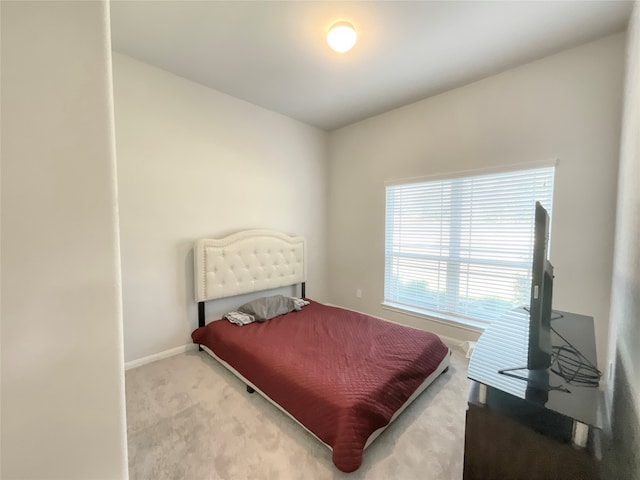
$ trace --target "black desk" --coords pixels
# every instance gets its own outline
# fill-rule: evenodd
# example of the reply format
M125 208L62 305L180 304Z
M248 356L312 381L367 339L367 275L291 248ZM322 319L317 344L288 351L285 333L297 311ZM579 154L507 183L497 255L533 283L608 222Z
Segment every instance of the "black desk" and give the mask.
M472 380L468 404L465 439L464 479L497 478L574 478L587 479L598 478L597 449L599 431L602 426L600 407L601 393L597 387L578 386L569 384L550 370L511 370L502 375L499 370L526 365L529 313L522 308L512 311L490 326L481 336L473 352L467 375ZM592 318L567 312L554 312L552 326L596 366L595 338ZM552 332L552 345L561 345L566 343Z

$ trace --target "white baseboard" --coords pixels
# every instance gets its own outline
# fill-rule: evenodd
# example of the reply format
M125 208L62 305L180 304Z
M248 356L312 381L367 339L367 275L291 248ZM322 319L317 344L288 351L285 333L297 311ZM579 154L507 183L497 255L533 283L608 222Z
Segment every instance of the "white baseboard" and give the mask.
M189 351L197 349L198 346L194 344L187 344L154 354L138 359L130 361L125 363L125 371L150 363ZM447 346L452 349L456 348L461 349L460 345L463 341L442 335L438 335ZM335 307L344 308L334 304L326 303L326 305L335 306ZM391 323L400 323L391 321ZM381 320L390 321L386 319Z
M177 347L161 352L128 362L125 363L125 370L128 370L169 357L184 353L188 351L197 349L197 345L193 344L187 344L182 346Z

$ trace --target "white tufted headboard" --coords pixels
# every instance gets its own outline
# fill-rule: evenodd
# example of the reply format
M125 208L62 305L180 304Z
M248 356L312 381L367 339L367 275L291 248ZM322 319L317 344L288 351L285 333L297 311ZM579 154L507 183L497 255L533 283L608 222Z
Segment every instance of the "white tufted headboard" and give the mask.
M267 230L245 230L220 239L201 239L196 241L194 249L195 294L196 302L203 302L208 300L292 285L306 281L306 262L305 239L300 236L291 236L278 232Z

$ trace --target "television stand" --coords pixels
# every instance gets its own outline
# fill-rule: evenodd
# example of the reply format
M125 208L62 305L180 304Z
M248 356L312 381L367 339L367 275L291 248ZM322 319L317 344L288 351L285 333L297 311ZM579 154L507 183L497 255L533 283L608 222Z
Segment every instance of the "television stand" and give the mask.
M601 395L598 388L567 384L564 380L549 369L529 369L515 366L527 364L528 326L528 312L522 308L510 312L487 328L475 346L467 374L471 382L466 418L464 464L464 479L563 479L576 478L592 480L599 478L599 435L601 428L600 401ZM554 329L573 344L595 365L596 360L593 318L561 311L562 317L554 321ZM565 343L552 332L552 345Z

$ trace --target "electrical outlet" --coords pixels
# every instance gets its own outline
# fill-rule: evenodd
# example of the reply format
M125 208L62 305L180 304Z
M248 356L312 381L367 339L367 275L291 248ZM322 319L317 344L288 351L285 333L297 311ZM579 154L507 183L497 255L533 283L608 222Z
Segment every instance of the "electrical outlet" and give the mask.
M361 288L357 288L356 291L356 298L362 298L362 292Z

